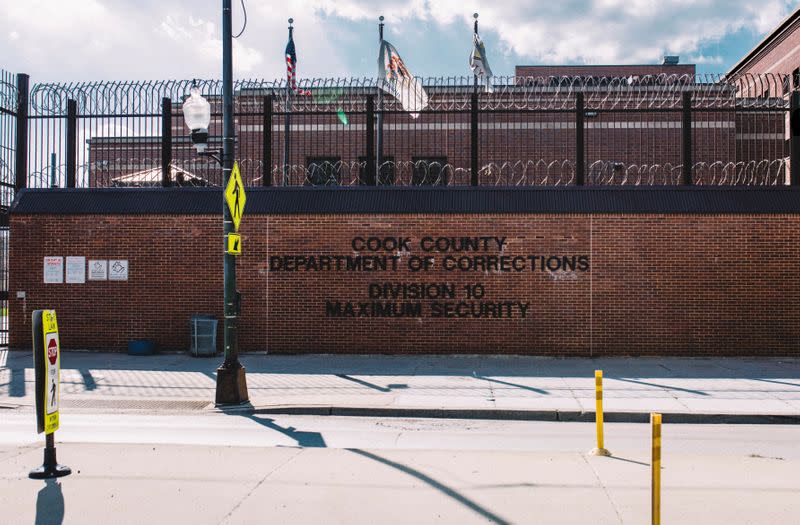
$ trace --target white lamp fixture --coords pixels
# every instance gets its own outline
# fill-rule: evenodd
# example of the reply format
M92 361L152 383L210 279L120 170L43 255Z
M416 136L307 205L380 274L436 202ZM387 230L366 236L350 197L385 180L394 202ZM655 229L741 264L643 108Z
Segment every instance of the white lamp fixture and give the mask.
M207 147L208 137L208 127L210 123L211 115L211 108L209 102L202 96L198 87L193 86L190 91L190 95L185 101L182 106L186 125L191 131L192 142L199 153L204 153Z

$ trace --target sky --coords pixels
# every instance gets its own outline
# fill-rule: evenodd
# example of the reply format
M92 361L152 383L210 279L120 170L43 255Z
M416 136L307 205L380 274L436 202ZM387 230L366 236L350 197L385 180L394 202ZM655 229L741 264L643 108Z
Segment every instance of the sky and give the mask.
M386 16L385 38L397 47L412 73L419 76L460 76L470 74L468 59L472 44L472 14L479 12L480 30L494 75L513 75L515 64L658 64L664 55L680 55L682 63L697 63L699 73L724 73L800 4L800 0L321 0L244 0L248 15L246 30L234 45L234 73L237 78L272 79L285 77L284 53L289 16L294 18L299 77L373 77L377 76L378 15ZM0 0L0 70L29 73L32 82L214 78L221 77L220 0ZM240 0L233 0L234 35L244 22Z

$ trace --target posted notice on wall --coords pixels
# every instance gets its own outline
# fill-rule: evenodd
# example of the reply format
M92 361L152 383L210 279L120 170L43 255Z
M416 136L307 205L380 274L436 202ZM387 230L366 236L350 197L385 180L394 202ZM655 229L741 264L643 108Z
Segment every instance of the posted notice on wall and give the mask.
M69 284L83 284L86 280L86 258L81 256L68 256L66 259L66 282Z
M109 260L108 265L108 279L114 281L128 281L128 260Z
M89 260L89 272L88 279L91 281L104 281L108 280L108 260Z
M45 256L43 263L44 270L43 272L45 284L58 284L63 283L64 277L64 258L59 256Z

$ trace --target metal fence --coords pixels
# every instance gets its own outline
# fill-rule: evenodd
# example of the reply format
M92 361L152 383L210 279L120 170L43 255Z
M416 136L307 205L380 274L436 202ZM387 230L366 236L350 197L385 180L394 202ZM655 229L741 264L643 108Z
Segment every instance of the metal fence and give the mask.
M680 184L777 185L786 183L789 152L787 122L795 87L782 75L723 77L708 75L660 75L633 77L495 77L491 91L473 83L473 77L423 78L429 101L417 115L406 112L396 99L382 93L375 79L323 79L300 82L296 92L289 92L284 81L242 80L235 83L236 154L246 185L621 185L675 185ZM221 173L214 161L196 155L180 107L195 82L212 105L211 148L221 145L221 81L183 81L38 84L31 87L27 121L28 185L34 187L126 187L164 185L221 185Z
M8 346L9 269L9 226L8 211L15 194L16 176L17 168L16 163L19 159L17 152L18 133L25 132L24 128L20 130L17 125L18 119L19 96L18 83L27 81L27 77L19 77L0 69L0 346Z

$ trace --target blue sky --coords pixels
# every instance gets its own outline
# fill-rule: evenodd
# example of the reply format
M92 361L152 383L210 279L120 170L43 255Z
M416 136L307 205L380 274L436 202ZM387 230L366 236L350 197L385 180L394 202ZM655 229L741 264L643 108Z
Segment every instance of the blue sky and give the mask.
M283 59L288 16L295 18L299 77L350 77L375 76L377 68L377 16L386 15L386 38L396 46L414 74L422 76L459 76L469 74L467 58L470 51L472 12L478 12L490 62L496 75L512 75L517 64L570 64L659 63L663 54L679 54L682 62L697 63L699 72L724 72L799 5L797 0L500 0L245 0L249 16L248 28L235 45L235 76L271 79L285 75ZM220 68L220 0L0 0L0 18L6 20L0 34L0 68L30 74L33 81L64 81L218 77ZM239 0L233 0L235 31L242 22Z

